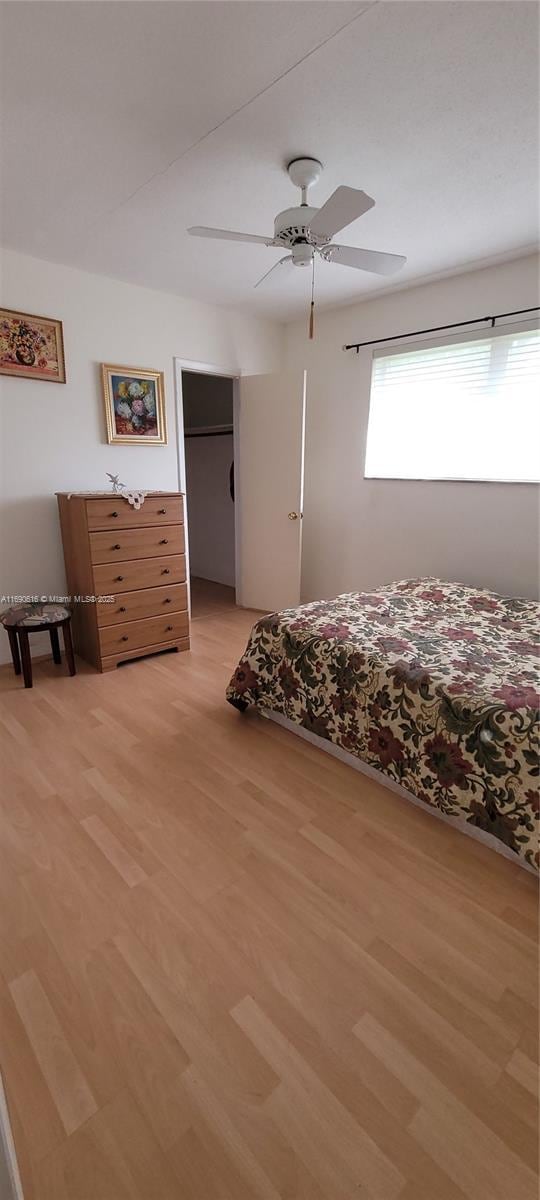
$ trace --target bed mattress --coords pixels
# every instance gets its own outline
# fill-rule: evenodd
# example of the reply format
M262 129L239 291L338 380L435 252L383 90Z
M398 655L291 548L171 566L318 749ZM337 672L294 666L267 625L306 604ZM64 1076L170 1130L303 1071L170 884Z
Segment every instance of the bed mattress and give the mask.
M241 710L251 706L280 716L350 753L398 784L425 804L491 834L530 865L538 867L539 697L538 693L539 607L534 601L503 597L488 591L430 578L401 581L371 592L347 594L265 616L254 625L246 650L227 689L227 700Z

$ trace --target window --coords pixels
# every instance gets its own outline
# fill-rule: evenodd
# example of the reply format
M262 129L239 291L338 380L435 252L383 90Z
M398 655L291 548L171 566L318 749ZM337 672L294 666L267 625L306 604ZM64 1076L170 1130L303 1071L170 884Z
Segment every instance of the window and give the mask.
M536 329L509 333L507 327L480 337L476 333L442 344L422 343L406 350L377 352L374 357L365 470L365 477L416 479L451 479L492 481L536 481L540 474L540 331Z

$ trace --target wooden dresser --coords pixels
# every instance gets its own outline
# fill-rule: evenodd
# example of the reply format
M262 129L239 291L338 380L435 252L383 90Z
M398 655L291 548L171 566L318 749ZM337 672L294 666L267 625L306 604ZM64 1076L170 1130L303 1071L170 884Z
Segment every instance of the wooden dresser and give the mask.
M138 511L119 495L57 493L66 569L68 591L73 599L72 627L75 651L100 671L112 670L121 662L168 649L189 650L189 626L186 573L183 496L178 493L155 493L148 493Z

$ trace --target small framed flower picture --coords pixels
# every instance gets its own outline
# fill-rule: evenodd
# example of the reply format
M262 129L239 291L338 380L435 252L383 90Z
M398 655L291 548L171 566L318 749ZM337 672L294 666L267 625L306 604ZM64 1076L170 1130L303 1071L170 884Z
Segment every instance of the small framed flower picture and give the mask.
M167 440L164 394L164 374L159 372L102 363L102 375L108 442L118 444L165 445Z
M62 325L60 320L28 314L13 310L0 308L0 374L60 383L66 383Z

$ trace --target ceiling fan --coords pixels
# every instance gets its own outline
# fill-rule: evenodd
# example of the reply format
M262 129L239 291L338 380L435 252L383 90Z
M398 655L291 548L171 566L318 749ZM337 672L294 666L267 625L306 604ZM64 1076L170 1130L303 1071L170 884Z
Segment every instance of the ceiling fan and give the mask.
M392 274L403 266L406 260L404 256L332 243L333 236L373 207L376 202L362 190L340 185L320 209L308 205L307 189L317 182L323 168L318 160L305 157L292 160L286 168L291 182L301 190L301 203L278 214L275 219L273 238L199 226L189 227L188 232L194 236L260 244L278 248L287 248L290 252L271 267L254 286L258 286L279 270L280 276L293 267L314 267L315 255L330 263L336 263L384 276Z

